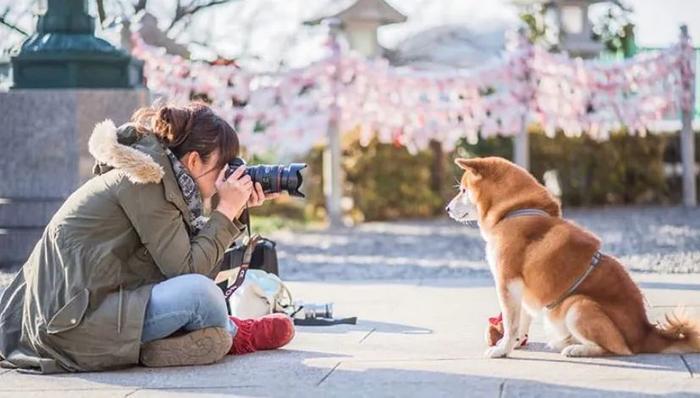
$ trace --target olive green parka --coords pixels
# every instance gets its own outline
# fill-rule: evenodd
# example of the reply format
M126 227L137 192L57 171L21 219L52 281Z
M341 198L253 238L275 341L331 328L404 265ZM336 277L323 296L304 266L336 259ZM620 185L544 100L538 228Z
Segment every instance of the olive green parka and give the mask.
M153 284L182 274L197 273L212 277L216 274L224 252L244 228L237 220L231 221L220 212L214 211L205 227L193 238L190 233L189 212L162 143L152 134L138 134L131 124L118 128L108 120L96 126L89 142L89 151L97 159L96 175L72 194L53 217L24 265L0 299L0 355L4 360L2 365L43 373L100 370L138 364L145 311Z

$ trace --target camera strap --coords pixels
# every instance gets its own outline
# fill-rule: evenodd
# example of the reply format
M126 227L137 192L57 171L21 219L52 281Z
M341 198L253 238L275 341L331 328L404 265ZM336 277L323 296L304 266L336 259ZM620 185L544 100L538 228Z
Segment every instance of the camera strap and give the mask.
M260 237L257 234L252 236L250 221L250 216L248 204L246 203L243 217L248 236L246 242L243 243L245 249L242 261L236 278L232 284L225 289L224 294L227 304L230 298L233 294L243 283L251 262L253 252Z
M244 218L246 229L247 229L248 239L251 239L251 231L250 214L248 205L246 202L245 209L244 214L245 214Z
M251 262L253 252L256 245L261 236L256 234L251 236L250 236L245 244L246 248L244 252L242 262L239 268L239 271L234 281L224 292L225 300L228 301L233 294L243 283ZM250 228L249 231L250 234Z

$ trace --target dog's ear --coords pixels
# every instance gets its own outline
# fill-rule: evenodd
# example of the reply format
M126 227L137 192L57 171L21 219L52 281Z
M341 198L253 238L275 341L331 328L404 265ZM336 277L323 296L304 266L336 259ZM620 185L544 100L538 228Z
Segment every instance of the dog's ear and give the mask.
M455 164L458 166L471 176L473 181L479 180L483 176L483 172L484 168L483 160L479 158L470 159L460 158L455 159Z

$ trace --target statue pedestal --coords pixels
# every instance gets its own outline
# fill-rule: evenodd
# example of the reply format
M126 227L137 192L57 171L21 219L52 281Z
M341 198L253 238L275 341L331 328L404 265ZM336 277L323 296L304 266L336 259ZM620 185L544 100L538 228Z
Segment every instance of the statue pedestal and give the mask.
M90 178L94 161L88 151L88 140L95 124L109 117L118 125L127 121L136 109L151 103L149 92L144 89L18 89L0 93L0 116L2 156L0 156L0 248L0 267L21 265L25 261L54 213L75 189Z

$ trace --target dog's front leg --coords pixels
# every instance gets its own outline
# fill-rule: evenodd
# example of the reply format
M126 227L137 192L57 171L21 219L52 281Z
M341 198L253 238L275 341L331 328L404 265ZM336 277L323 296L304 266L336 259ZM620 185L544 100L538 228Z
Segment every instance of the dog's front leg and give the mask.
M511 353L518 343L520 318L521 314L523 285L520 279L513 279L509 280L497 280L497 293L499 302L503 316L503 323L504 333L503 337L497 344L486 351L485 356L491 358L495 358L504 357Z
M532 320L532 316L530 314L525 308L525 306L521 304L520 317L518 332L516 339L516 349L523 347L523 343L528 340L529 329Z

